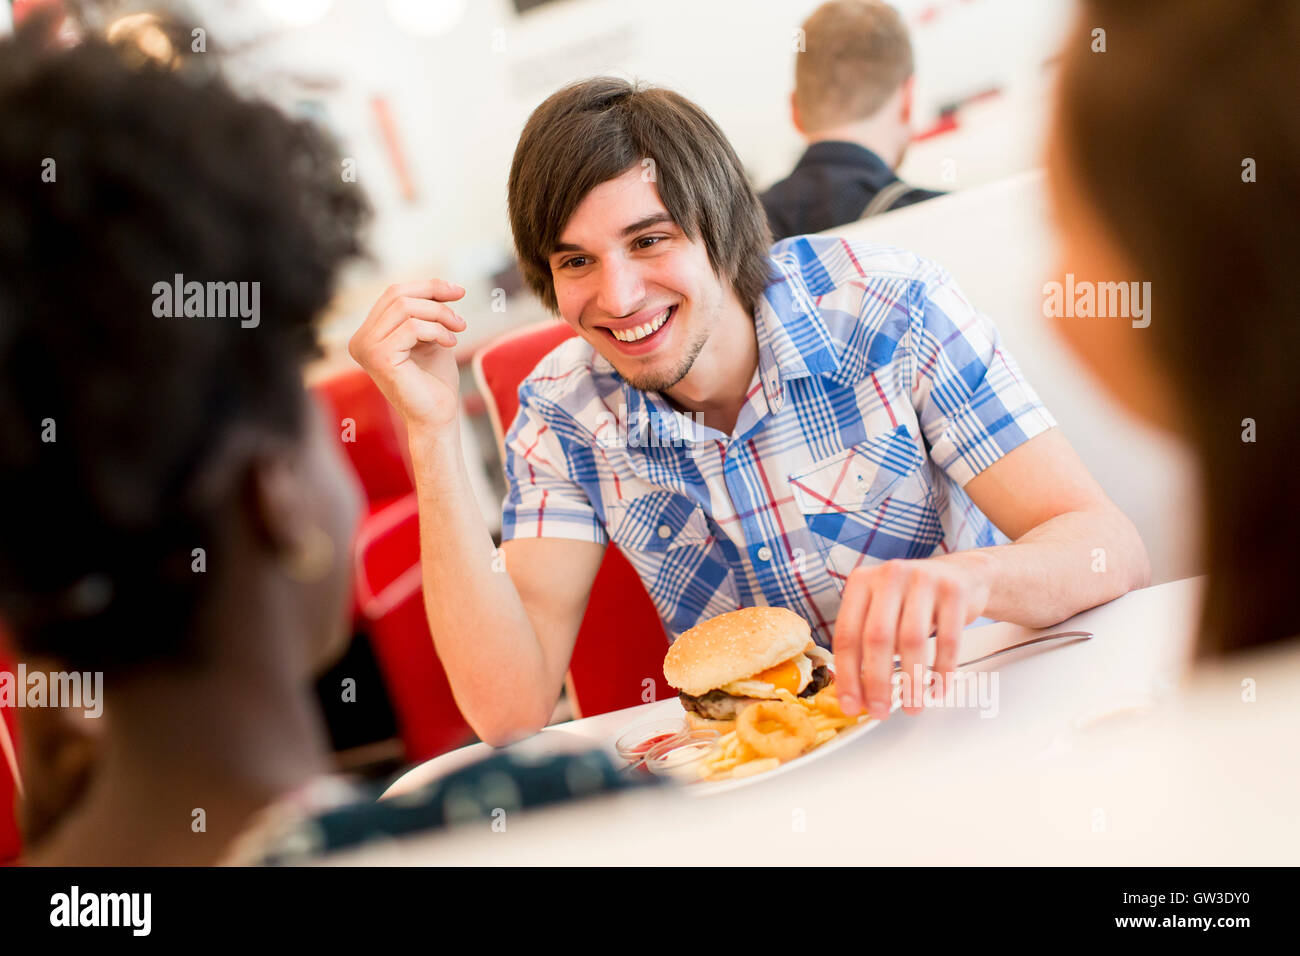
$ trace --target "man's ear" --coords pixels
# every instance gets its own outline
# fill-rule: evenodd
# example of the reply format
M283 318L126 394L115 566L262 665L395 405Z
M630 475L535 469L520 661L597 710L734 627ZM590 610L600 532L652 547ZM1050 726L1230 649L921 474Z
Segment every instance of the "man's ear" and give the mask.
M802 122L798 106L796 94L793 91L790 95L790 102L791 120L794 127L802 136L806 136L807 134Z
M912 117L914 98L915 75L913 74L906 79L901 88L902 95L901 97L900 118L903 124L908 125L912 122Z

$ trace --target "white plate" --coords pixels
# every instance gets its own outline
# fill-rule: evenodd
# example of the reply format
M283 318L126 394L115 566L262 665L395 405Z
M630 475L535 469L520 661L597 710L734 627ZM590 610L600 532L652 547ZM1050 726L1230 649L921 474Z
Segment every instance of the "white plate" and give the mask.
M678 697L657 702L653 707L637 708L637 713L602 740L550 727L511 746L512 753L522 756L545 757L561 753L586 751L597 745L607 752L616 767L626 766L615 747L615 741L634 726L671 716L685 716ZM712 795L764 780L802 766L843 746L879 725L881 721L872 719L845 729L830 741L803 755L766 772L736 779L692 782L683 786L683 791L696 796ZM380 799L386 799L407 793L497 752L483 743L476 743L447 753L415 766L390 784ZM899 687L895 686L893 712L901 708Z
M743 777L716 781L697 781L685 786L683 791L693 796L710 796L762 781L792 770L801 768L811 761L827 755L881 725L880 719L871 719L841 730L834 738L795 759L787 761L768 771ZM896 694L891 709L891 714L902 708L900 700Z
M714 781L696 781L682 785L682 791L693 796L710 796L762 781L803 766L840 748L880 725L881 720L871 719L844 729L824 744L792 760L783 763L769 771L744 777ZM617 754L613 742L633 726L678 714L685 715L678 698L662 701L662 708L640 713L635 719L631 719L605 740L603 747L622 766L625 762ZM895 685L891 713L901 710L901 693L899 685Z
M455 771L503 751L494 749L482 743L475 743L446 753L415 766L391 783L380 799L386 799L407 793ZM591 750L594 742L586 737L547 726L541 731L510 746L509 751L516 756L527 758L532 757L539 759L563 753L573 753ZM619 764L622 759L615 757Z

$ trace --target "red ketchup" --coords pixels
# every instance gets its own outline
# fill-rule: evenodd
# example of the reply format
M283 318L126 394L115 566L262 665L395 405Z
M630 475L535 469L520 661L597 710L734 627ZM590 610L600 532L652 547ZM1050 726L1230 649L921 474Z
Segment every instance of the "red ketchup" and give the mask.
M643 757L650 749L660 742L668 740L679 735L676 733L662 733L648 738L644 741L630 748L629 752Z

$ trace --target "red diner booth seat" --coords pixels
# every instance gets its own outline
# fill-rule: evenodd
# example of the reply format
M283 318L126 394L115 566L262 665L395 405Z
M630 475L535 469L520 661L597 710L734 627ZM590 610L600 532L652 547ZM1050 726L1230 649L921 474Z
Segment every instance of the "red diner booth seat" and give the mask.
M613 543L607 547L592 588L570 665L566 684L575 716L591 716L676 695L663 678L663 659L668 647L667 635L657 612L634 569ZM485 397L499 447L503 447L504 435L518 410L518 386L548 352L576 333L558 320L545 320L509 333L476 351L473 362L478 387ZM644 681L654 680L653 697Z
M16 805L18 797L17 730L16 710L11 707L0 707L0 866L14 864L21 853L21 842L16 815ZM15 668L4 647L4 635L0 632L0 673L15 673Z
M473 732L458 709L430 636L422 598L417 506L407 453L405 429L399 416L366 373L357 369L334 377L313 388L330 413L344 449L364 489L368 505L354 544L354 627L367 635L384 682L408 761L427 760L472 740Z
M314 388L334 413L342 446L365 491L367 499L373 506L379 507L410 494L413 486L403 421L365 371L356 369L331 377Z

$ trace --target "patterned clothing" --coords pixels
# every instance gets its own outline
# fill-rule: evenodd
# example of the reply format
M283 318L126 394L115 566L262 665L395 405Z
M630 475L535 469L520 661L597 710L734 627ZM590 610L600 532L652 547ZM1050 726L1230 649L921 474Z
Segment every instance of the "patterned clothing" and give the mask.
M629 788L661 785L665 779L646 773L628 773L601 748L581 752L540 755L535 744L548 736L544 734L527 744L496 750L472 764L450 772L405 793L380 800L384 788L336 777L321 777L265 809L233 843L221 861L223 865L302 865L315 862L329 863L331 855L377 849L404 838L425 836L454 827L480 827L503 831L505 818L566 802L611 796Z
M1004 348L993 323L965 300L948 274L935 264L896 248L825 237L795 237L771 248L772 277L755 316L759 362L734 430L729 436L675 410L659 394L636 391L583 339L571 339L548 354L519 388L520 410L507 435L503 538L556 537L617 544L638 571L672 638L706 618L744 605L788 606L809 621L817 643L829 648L844 582L854 568L896 558L917 558L1007 541L961 489L970 479L1017 446L1056 424Z

